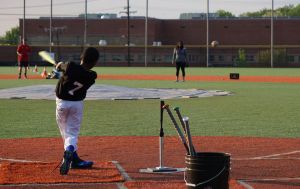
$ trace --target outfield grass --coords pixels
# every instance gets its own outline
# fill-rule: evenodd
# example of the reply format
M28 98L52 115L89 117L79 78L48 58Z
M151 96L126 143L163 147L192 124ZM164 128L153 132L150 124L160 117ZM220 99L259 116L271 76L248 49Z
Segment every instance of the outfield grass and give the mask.
M240 75L255 76L299 76L300 68L272 68L274 69L266 68L202 68L196 67L198 68L187 68L186 72L189 75L209 75L220 76L229 75L229 73L236 72L240 73ZM147 67L149 68L141 67L97 67L93 69L99 74L124 74L133 75L137 74L154 75L175 75L175 67ZM17 67L0 67L0 74L17 74ZM51 71L54 67L46 67L47 71ZM42 71L43 67L38 67L39 71ZM31 72L28 73L32 74Z
M189 116L192 134L200 136L248 136L271 137L300 137L300 130L299 126L300 118L300 89L299 84L226 82L193 82L177 83L170 81L122 81L98 80L96 84L104 84L134 87L163 88L190 88L217 89L231 91L235 95L229 96L215 97L192 99L180 99L166 100L172 107L180 106L183 115ZM85 101L85 107L81 135L96 136L122 136L126 135L135 136L158 136L159 132L159 100L144 100L122 101L98 100L96 101ZM0 115L1 119L0 128L0 138L46 137L60 136L55 120L55 101L47 100L8 100L0 99ZM0 88L38 84L55 84L57 80L0 80ZM166 135L176 135L175 131L168 116L164 115ZM293 76L299 69L270 69L265 72L275 74L274 70L278 73L283 73L288 72L287 76ZM131 71L136 69L144 70L137 73L146 73L149 68L125 68L122 72L132 74ZM115 73L121 73L122 68L99 68L104 72L110 70ZM243 71L251 73L253 69L239 69L239 74ZM218 68L215 73L222 73L227 71ZM170 74L175 70L167 68L163 68ZM188 71L196 72L202 68L194 68ZM214 69L209 68L204 70L213 71ZM264 73L260 70L260 74Z

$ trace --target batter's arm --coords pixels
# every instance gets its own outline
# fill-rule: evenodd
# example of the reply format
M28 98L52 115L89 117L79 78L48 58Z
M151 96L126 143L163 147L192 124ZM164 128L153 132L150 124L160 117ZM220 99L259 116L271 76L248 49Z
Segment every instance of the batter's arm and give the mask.
M56 66L56 70L64 72L66 72L67 66L67 64L63 62L59 62Z

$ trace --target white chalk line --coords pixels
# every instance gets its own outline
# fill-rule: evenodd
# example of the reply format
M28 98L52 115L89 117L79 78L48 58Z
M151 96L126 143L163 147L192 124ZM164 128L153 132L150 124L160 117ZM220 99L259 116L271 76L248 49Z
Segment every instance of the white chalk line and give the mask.
M285 178L266 178L262 179L258 178L240 179L237 179L237 182L241 185L247 189L253 189L255 188L246 182L259 182L276 181L296 181L300 180L300 177L287 177Z
M300 160L300 158L259 158L253 157L255 158L231 158L231 160L239 161L243 161L244 159L244 161L253 160Z
M290 152L274 154L263 156L254 157L248 158L230 158L233 160L241 160L239 161L244 160L279 160L283 159L290 160L300 160L300 158L286 157L288 158L283 157L279 157L277 156L282 156L294 154L300 153L300 151L292 151Z
M117 168L120 172L123 177L124 177L126 183L126 181L131 181L133 180L128 174L124 168L122 167L118 161L111 161ZM124 181L123 183L118 183L117 185L118 189L126 189L128 188L124 185Z
M254 189L254 187L253 187L244 181L242 180L237 180L237 182L245 188L248 189Z
M237 182L241 185L247 189L253 189L255 188L246 182L260 182L277 181L296 181L300 180L300 177L294 177L292 178L266 178L262 179L258 178L246 179L237 179Z
M133 180L128 174L124 168L120 165L118 161L111 161L117 168L120 172L123 177L124 177L125 181L132 181Z
M0 156L0 161L7 161L14 162L29 163L48 163L46 162L39 161L27 160L16 159L6 158L1 158Z
M245 160L300 160L300 158L296 158L288 157L287 158L283 157L279 157L277 156L282 156L294 154L300 153L300 151L292 151L290 152L274 154L263 156L254 157L248 158L231 158L232 160L236 160L240 161ZM245 188L248 189L254 189L254 187L253 187L249 184L246 182L264 181L285 181L300 180L300 178L267 178L263 179L238 179L237 182Z
M291 178L287 177L286 178L282 177L284 178L263 178L265 179L258 178L244 179L240 179L238 180L250 182L263 181L295 181L300 180L300 177L289 177Z

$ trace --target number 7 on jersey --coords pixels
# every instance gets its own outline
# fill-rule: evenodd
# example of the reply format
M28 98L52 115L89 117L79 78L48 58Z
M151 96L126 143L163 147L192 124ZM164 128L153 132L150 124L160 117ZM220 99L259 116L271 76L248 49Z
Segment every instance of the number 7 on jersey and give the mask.
M80 83L76 81L72 84L76 86L78 86L73 89L68 91L69 94L73 96L75 91L76 91L83 87L83 84Z

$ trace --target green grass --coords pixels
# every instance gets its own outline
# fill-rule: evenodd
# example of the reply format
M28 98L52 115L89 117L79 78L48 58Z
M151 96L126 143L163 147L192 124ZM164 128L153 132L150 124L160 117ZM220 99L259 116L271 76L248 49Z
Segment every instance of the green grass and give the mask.
M274 69L266 68L187 68L187 75L214 75L219 76L228 75L232 72L237 72L242 75L265 76L299 76L300 68L272 68ZM175 75L175 67L151 67L147 68L141 67L97 67L93 69L99 74L128 74L130 75L139 74L154 75L152 74L163 75ZM0 74L15 74L18 72L16 67L0 67ZM51 71L53 67L47 67L47 71ZM42 71L43 67L38 67L39 71Z
M300 130L299 126L300 118L300 88L298 84L262 83L220 82L193 82L177 83L170 81L120 81L98 80L96 84L106 84L133 87L162 88L188 88L217 89L231 91L235 95L229 96L215 97L192 99L180 99L166 100L172 107L179 106L183 115L189 116L192 134L200 136L247 136L270 137L290 137L295 138L300 137ZM95 101L85 101L85 107L81 135L90 136L158 136L159 132L159 100L144 100L122 101L99 100ZM0 99L0 115L1 119L0 128L0 138L47 137L59 136L59 132L55 120L55 101L47 100L10 100ZM16 86L32 85L39 84L55 84L57 80L0 80L0 89ZM274 75L283 73L287 76L295 76L298 69L239 69L238 72L252 73L256 70L256 75L266 75L270 72ZM148 70L155 70L160 72L160 69L152 68L99 68L105 74L110 72L128 74L133 74L133 70L142 70L135 73L147 73ZM165 122L164 126L166 135L176 135L175 131L168 116L165 114L164 118ZM227 72L227 68L223 70L220 68L214 69L210 69L193 68L188 71L195 73L204 70L211 76L213 71L220 74ZM161 69L172 75L173 69L165 68Z

